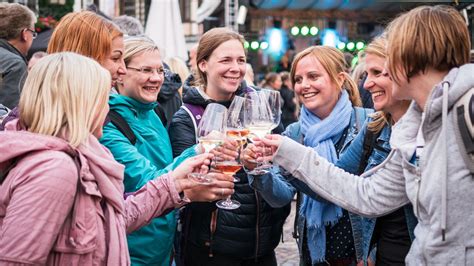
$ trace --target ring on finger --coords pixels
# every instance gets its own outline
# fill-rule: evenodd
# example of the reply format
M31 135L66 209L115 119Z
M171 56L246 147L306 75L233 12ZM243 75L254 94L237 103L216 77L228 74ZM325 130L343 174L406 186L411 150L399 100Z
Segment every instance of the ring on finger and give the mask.
M224 196L225 189L223 187L221 190L221 197L225 197Z

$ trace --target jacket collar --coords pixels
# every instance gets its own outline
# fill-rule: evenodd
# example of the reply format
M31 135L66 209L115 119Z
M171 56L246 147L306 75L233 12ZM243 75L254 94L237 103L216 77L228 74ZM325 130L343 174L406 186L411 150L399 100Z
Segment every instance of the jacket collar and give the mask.
M3 48L8 51L19 56L21 58L22 58L26 65L27 63L27 61L25 57L17 48L12 45L5 39L0 39L0 48Z

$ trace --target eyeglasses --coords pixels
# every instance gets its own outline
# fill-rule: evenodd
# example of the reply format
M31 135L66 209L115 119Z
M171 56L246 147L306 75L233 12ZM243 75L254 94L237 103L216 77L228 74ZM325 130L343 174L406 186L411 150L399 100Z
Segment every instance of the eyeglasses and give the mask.
M143 67L138 68L126 66L128 67L125 68L130 69L143 73L141 74L149 75L151 76L156 71L157 74L164 77L165 71L161 66L161 68Z
M32 39L35 39L38 35L38 33L34 30L27 28L25 28L26 30L32 33Z

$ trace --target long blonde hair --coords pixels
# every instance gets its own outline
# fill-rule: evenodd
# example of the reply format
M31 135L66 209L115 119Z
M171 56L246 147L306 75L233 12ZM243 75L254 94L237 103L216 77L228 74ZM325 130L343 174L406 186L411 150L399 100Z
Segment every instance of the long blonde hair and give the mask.
M368 123L368 130L375 133L375 134L381 131L386 124L391 122L391 115L383 111L378 111L370 115L372 121ZM387 41L385 35L381 35L383 36L376 37L372 42L368 44L367 48L365 50L365 54L371 54L383 58L387 58L387 54L386 49Z
M296 67L300 60L305 57L308 56L314 57L317 61L318 60L327 72L330 78L333 83L338 85L341 89L345 89L349 93L349 98L353 106L362 106L362 104L357 86L350 76L350 75L345 72L345 61L343 53L337 49L333 47L325 46L312 46L304 50L296 55L291 67L290 76L293 85L295 82L295 75ZM337 76L342 73L344 76L344 80L343 85L339 83Z
M111 79L110 74L95 61L86 57L70 52L62 52L43 57L31 70L27 78L19 101L20 123L26 127L28 131L36 133L64 138L69 142L71 146L76 147L83 143L97 128L102 126L103 119L97 118L105 118L105 112L107 108L108 94L110 87Z

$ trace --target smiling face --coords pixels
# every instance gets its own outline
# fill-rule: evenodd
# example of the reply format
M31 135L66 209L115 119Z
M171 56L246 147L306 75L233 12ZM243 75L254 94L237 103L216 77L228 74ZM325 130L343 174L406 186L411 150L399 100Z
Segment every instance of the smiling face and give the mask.
M392 94L392 88L393 84L389 76L384 67L386 62L385 58L372 54L368 53L365 59L366 66L367 78L364 84L364 88L371 93L374 105L374 109L378 111L389 111L389 109L399 101L395 100Z
M121 94L129 97L143 103L151 103L156 101L161 87L164 81L163 66L160 55L159 50L155 50L151 51L147 51L139 53L131 59L127 66L129 68L126 75L123 78L123 86L119 90ZM144 73L139 71L140 68L153 68L152 73Z
M310 54L304 57L297 63L295 71L294 80L295 80L294 89L297 96L306 108L321 119L326 118L331 112L338 100L342 89L332 81L328 73L319 61ZM339 75L338 78L341 84L344 80L343 75Z
M234 39L224 42L215 49L207 60L202 60L197 64L201 71L205 73L207 80L206 93L210 95L211 97L215 95L219 98L214 100L223 100L227 98L230 98L237 89L245 75L246 69L246 58L244 49L242 43L239 41Z
M118 84L122 84L122 76L126 74L126 70L124 61L123 57L124 51L124 46L123 37L117 37L112 40L111 47L111 51L110 53L101 64L105 68L110 72L112 78L112 82L111 86L114 87Z

